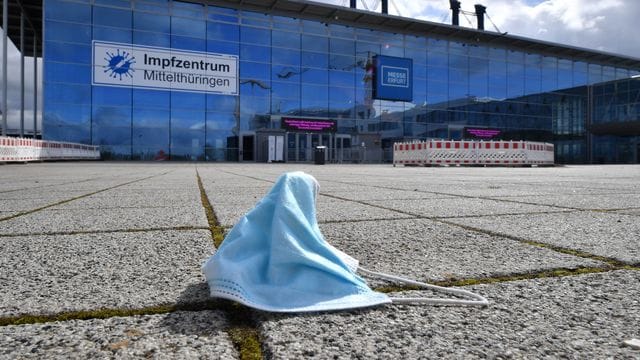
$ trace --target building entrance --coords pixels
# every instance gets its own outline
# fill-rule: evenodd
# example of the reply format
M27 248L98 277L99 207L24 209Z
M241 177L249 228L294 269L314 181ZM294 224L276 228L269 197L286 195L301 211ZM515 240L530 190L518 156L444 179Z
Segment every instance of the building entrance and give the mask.
M340 163L351 160L351 136L344 134L322 133L307 133L289 132L287 135L287 161L292 162L313 162L314 149L318 146L324 146L327 148L325 162Z

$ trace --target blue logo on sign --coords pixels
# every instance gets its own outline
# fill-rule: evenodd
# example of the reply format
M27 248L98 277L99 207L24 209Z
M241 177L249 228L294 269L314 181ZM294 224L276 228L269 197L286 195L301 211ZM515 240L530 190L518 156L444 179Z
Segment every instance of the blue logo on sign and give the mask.
M135 57L131 56L132 55L124 50L121 54L118 48L116 53L105 52L107 56L104 60L107 61L104 72L109 74L110 77L117 78L119 77L119 80L122 80L122 76L129 77L133 77L132 73L136 71L131 67L135 62Z

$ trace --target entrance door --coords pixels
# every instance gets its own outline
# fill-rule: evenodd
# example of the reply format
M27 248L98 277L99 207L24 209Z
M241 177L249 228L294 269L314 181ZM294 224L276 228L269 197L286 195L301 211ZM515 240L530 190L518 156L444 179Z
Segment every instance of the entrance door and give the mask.
M241 161L254 161L254 151L255 135L243 135L242 138L242 152Z
M335 151L334 160L338 163L351 162L351 135L335 134Z

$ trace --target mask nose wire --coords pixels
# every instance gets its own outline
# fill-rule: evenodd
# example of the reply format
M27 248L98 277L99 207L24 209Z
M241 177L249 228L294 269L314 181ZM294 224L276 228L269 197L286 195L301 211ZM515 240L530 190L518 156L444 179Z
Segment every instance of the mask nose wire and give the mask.
M466 290L452 288L448 288L439 286L416 281L388 274L376 272L360 267L357 268L359 270L366 274L393 281L398 282L447 293L454 295L468 297L475 299L475 300L446 299L442 298L427 298L421 297L395 298L391 297L392 303L407 304L426 304L449 305L487 306L490 302L482 296Z

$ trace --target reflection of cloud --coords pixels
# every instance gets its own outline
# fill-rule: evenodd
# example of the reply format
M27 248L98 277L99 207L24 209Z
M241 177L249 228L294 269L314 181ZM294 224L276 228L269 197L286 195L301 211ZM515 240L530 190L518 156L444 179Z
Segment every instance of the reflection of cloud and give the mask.
M8 57L7 61L8 73L8 84L7 99L8 105L7 117L8 129L12 130L20 128L20 109L21 105L20 86L20 54L15 45L10 40L8 43ZM33 57L25 56L25 76L24 80L25 96L24 113L25 130L32 131L33 127ZM42 77L41 60L38 63L38 91L37 98L38 108L41 109L42 99ZM37 127L41 130L41 114L38 112L37 116L38 120ZM0 36L4 35L2 29L0 29ZM2 74L0 70L0 81L2 81ZM0 97L3 88L0 85ZM0 120L0 127L3 125Z

